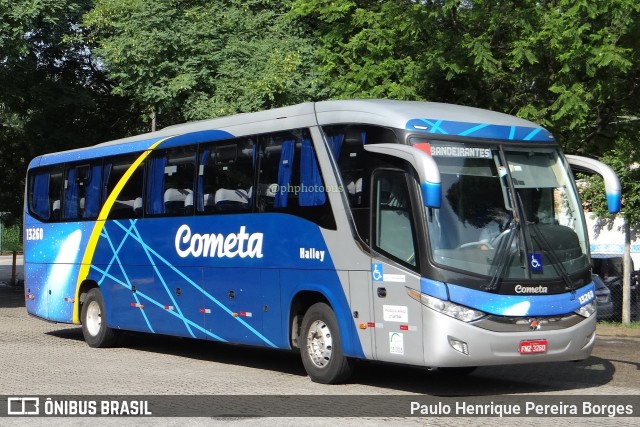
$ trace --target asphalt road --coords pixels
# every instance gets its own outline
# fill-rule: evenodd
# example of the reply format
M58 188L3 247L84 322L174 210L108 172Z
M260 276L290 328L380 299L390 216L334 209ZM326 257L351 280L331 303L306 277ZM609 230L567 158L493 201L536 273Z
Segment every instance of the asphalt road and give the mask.
M24 278L23 255L19 254L20 255L16 255L14 268L14 259L12 255L0 255L0 284L8 284L12 282L18 283L22 282Z
M405 407L399 407L397 417L329 418L336 410L336 401L326 400L333 395L346 396L338 402L338 408L363 402L349 400L349 395L360 400L364 395L377 399L412 397L467 399L478 395L490 400L526 396L535 399L554 398L558 401L603 396L620 396L608 399L624 401L626 395L640 396L640 331L599 327L596 346L591 357L583 362L492 367L482 367L468 377L450 377L420 368L361 362L353 380L348 384L333 386L314 384L306 376L298 355L294 353L145 334L127 334L118 349L92 349L85 344L79 326L48 323L28 316L24 307L24 295L21 286L8 286L12 272L12 257L2 256L0 260L0 356L2 372L0 376L0 395L20 396L31 395L47 396L68 395L96 396L119 395L160 396L164 395L205 396L248 395L256 396L258 408L274 403L268 396L307 396L318 399L311 402L314 418L243 418L235 417L213 418L164 418L163 425L205 425L218 424L278 426L291 423L310 425L381 425L390 423L408 425L479 425L514 424L503 419L486 417L453 418L449 417L408 418ZM121 425L123 418L12 418L12 425L43 425L49 426L77 424ZM580 418L579 425L638 425L638 418L594 418ZM577 418L526 418L528 425L577 425ZM22 260L19 255L15 278L19 283L23 277ZM136 418L136 424L155 425L158 418ZM326 417L316 416L326 408Z
M315 384L308 379L297 354L286 352L143 334L128 334L118 349L92 349L85 344L79 326L50 323L27 316L22 288L0 285L0 359L3 373L0 377L0 395L42 395L254 395L259 400L272 395L317 396L317 404L326 406L327 418L334 410L323 397L329 395L389 397L395 396L456 397L484 396L497 399L518 395L567 399L598 395L619 396L622 404L626 395L640 396L640 338L609 335L598 338L593 355L583 362L490 367L482 367L468 377L454 378L419 368L362 362L352 383L335 386ZM316 416L312 418L171 418L163 420L164 425L190 425L229 423L240 425L280 425L292 422L308 425L386 425L391 419L371 417L330 419ZM463 422L472 425L494 425L506 419L486 418L406 418L406 408L400 408L393 422L409 425L459 425ZM580 425L637 425L638 418L580 418ZM65 418L45 419L13 418L12 425L63 425ZM529 418L528 425L575 425L578 420L570 418ZM135 419L136 424L152 425L154 418ZM118 423L118 418L101 418L100 424ZM350 404L347 397L343 405Z

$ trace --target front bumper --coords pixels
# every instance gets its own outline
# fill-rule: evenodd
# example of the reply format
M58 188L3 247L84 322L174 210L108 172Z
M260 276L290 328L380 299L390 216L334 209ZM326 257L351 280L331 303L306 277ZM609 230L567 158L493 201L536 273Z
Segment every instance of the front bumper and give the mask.
M581 360L590 356L595 342L596 316L591 316L568 328L553 330L545 330L543 326L540 330L521 332L495 332L463 322L424 307L424 361L426 366L441 367L482 366ZM528 354L520 354L518 350L521 342L541 339L548 340L546 353ZM451 340L466 344L468 355L458 351L450 344Z

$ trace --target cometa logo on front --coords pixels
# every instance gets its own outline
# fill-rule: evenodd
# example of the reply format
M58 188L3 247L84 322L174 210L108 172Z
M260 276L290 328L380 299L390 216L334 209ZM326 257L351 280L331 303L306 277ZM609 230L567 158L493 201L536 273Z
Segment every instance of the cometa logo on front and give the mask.
M514 289L516 293L523 294L537 294L548 293L548 288L544 286L541 285L537 286L527 286L517 285Z

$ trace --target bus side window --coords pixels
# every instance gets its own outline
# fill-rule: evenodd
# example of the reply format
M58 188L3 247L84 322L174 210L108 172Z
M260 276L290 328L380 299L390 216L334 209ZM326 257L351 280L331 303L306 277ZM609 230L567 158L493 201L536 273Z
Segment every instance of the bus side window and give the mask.
M258 195L258 211L271 211L278 210L283 211L293 205L294 200L297 196L296 189L291 185L294 171L294 163L299 155L296 151L296 139L292 134L284 133L267 136L261 143L260 152Z
M53 167L50 172L49 193L49 201L51 208L51 221L60 221L61 217L61 204L63 176L63 171L62 167Z
M101 207L101 196L102 163L90 165L90 176L87 183L83 211L83 218L88 219L93 219L97 218Z
M197 203L196 210L201 213L230 213L251 212L254 192L254 182L255 144L251 138L228 141L222 141L202 146L199 155L199 163L196 184Z
M350 129L342 135L344 135L344 140L340 151L338 152L336 158L350 204L354 208L359 208L363 206L365 202L364 193L366 181L365 177L365 156L364 145L366 142L366 131L358 129Z
M384 170L375 174L373 182L374 189L373 220L374 247L391 258L411 267L416 267L416 253L415 233L412 219L410 198L408 193L407 182L404 172Z
M150 215L164 214L171 215L193 215L193 199L195 168L196 146L174 148L157 152L148 160L147 177L147 193L146 197L147 203L146 213ZM142 208L142 200L135 199L134 204L134 212Z
M101 163L85 164L67 166L64 184L64 199L62 205L64 219L94 219L98 216L100 205L100 193L102 169Z
M338 167L345 193L347 194L352 210L369 207L368 188L367 153L364 149L364 144L389 143L398 143L397 137L391 129L378 126L362 125L336 125L322 128L326 135L327 143Z
M53 205L54 201L50 199L51 174L49 170L39 170L39 171L32 173L29 178L29 210L34 217L44 221L53 220Z
M280 212L295 215L309 220L323 227L335 229L335 222L311 138L305 129L295 131L268 135L261 141L260 150L258 194L257 207L259 212Z
M369 190L370 174L368 162L369 157L363 146L369 143L396 142L395 134L389 129L374 126L360 125L337 125L335 126L326 126L322 129L326 135L328 147L335 160L341 179L343 190L347 197L358 234L365 242L369 243Z
M74 167L69 167L66 171L64 185L63 219L74 219L78 218L79 201L81 192L84 193L84 188L81 190L80 188L84 183L78 173L78 168Z
M143 162L137 167L129 177L115 199L108 214L108 219L115 219L136 218L137 214L135 210L136 205L139 205L142 199L143 179ZM117 184L121 180L140 154L134 154L111 159L105 163L103 171L103 189L102 193L104 202L111 196Z

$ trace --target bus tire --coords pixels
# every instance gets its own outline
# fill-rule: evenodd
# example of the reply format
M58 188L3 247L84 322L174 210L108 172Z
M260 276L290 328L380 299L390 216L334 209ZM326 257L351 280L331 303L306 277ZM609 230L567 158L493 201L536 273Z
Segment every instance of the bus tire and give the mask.
M113 347L116 343L118 338L119 332L107 326L105 315L105 305L103 296L98 288L93 288L87 294L82 306L81 317L83 335L86 342L90 347L99 348Z
M346 381L351 376L353 369L353 362L343 354L341 346L341 337L336 317L332 309L326 303L316 303L309 308L304 316L301 327L300 346L302 361L306 371L312 381L325 384L334 384Z

